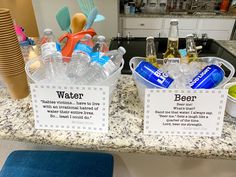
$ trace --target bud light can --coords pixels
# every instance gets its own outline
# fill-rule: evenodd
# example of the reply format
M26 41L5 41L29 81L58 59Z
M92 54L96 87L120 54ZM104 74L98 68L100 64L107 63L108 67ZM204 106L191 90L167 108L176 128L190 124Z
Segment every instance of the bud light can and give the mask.
M164 88L168 88L174 80L167 74L162 71L154 66L148 62L144 61L141 61L136 68L135 71L144 78L156 85Z
M212 65L207 66L196 76L189 82L191 88L196 89L210 89L216 87L223 79L225 74L223 69L220 67L216 65L212 64Z

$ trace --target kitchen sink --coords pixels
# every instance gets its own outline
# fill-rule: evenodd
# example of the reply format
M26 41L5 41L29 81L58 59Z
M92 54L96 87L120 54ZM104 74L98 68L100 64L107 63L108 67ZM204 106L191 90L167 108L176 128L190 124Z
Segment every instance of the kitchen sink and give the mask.
M125 63L124 67L122 71L122 74L131 74L131 71L129 66L129 62L132 57L138 56L143 57L145 56L146 46L146 38L129 38L131 39L123 38L113 38L110 43L110 47L109 45L110 50L112 50L116 49L120 46L122 46L126 49L126 53L124 56ZM206 39L204 40L200 39L196 39L196 46L202 46L202 49L198 51L200 57L207 56L213 56L222 58L228 61L229 62L236 68L236 57L224 48L219 45L215 40L211 39ZM167 44L167 38L155 38L155 44L158 58L163 58L163 54L166 50ZM184 49L186 45L185 42L185 38L180 38L179 41L179 49ZM229 73L229 71L225 68L224 68L226 75L226 77Z

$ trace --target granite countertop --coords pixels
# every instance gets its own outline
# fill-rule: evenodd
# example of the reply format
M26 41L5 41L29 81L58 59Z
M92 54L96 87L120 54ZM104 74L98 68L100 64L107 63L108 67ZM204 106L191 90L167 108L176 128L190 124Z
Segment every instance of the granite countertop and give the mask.
M210 14L201 14L197 15L185 14L162 14L146 13L138 13L136 14L119 14L120 17L126 17L143 18L215 18L232 19L236 19L236 14L216 14L218 15Z
M236 40L226 41L228 40L217 40L216 42L218 43L228 51L234 55L235 57L236 55Z
M236 159L236 122L230 116L225 115L223 131L222 136L217 138L207 137L160 136L144 135L143 132L143 108L140 103L135 85L131 75L122 75L119 81L116 92L110 105L109 118L109 132L104 134L102 133L88 133L72 131L46 130L36 130L34 127L34 120L32 108L31 97L16 101L10 99L5 89L0 89L0 138L14 140L30 142L42 144L48 144L74 148L85 148L94 150L113 151L140 153L154 153L158 154L195 157L208 158L213 158Z
M30 142L41 144L46 144L55 145L72 148L84 148L93 150L112 151L139 153L150 153L166 155L183 156L205 158L236 159L236 120L226 114L224 118L224 123L222 135L221 137L202 137L180 136L165 136L143 135L143 108L139 100L137 90L131 75L122 75L118 83L117 88L110 105L109 114L109 129L108 133L88 133L73 131L51 130L39 130L34 128L34 121L31 98L30 94L26 99L15 101L8 96L6 89L2 88L0 90L0 139L5 139ZM225 47L226 47L233 53L235 53L235 43L230 41L217 41Z

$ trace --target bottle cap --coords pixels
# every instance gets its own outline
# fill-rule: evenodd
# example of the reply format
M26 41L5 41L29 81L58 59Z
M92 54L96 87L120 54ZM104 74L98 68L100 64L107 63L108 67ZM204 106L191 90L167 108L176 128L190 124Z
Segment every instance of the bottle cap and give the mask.
M121 46L118 48L118 51L124 55L126 52L125 48Z
M44 34L52 34L52 29L47 28L45 29L44 30Z
M194 37L193 34L189 34L185 36L187 37L186 38L190 37Z
M100 35L96 38L101 41L105 41L105 36Z
M85 38L86 37L91 39L93 37L89 34L85 34Z
M146 38L146 40L153 39L155 38L152 36L150 36Z
M172 19L170 22L170 24L174 25L178 25L178 20L176 19Z

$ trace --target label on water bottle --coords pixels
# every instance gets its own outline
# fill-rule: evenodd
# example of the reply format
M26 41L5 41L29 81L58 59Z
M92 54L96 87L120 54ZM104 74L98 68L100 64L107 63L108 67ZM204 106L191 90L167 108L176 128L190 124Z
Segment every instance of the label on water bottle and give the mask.
M103 66L108 75L112 74L115 70L116 69L116 65L110 60L108 60Z
M91 63L92 62L96 62L101 65L103 65L110 59L107 55L106 57L103 52L92 52L90 55L90 56L92 59Z
M76 50L80 51L85 54L90 55L91 51L92 53L92 48L89 46L85 44L78 43L75 48L74 50Z
M47 56L51 55L57 52L58 51L58 47L56 43L54 42L46 42L48 43L44 43L41 47L42 55L43 58Z
M90 54L91 59L92 58L91 62L95 62L99 60L100 56L100 52L93 52L91 53Z

